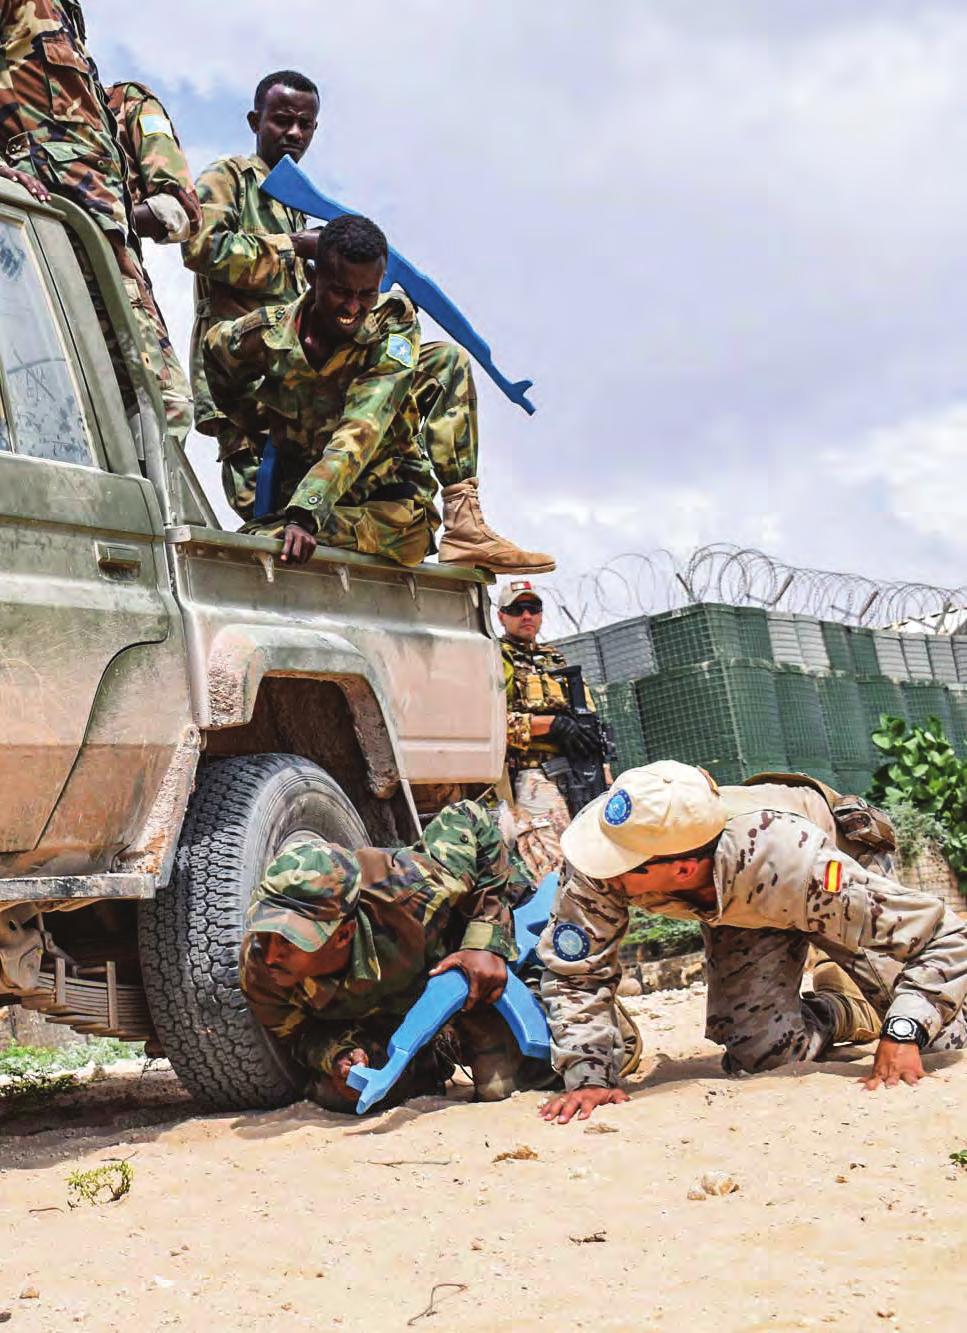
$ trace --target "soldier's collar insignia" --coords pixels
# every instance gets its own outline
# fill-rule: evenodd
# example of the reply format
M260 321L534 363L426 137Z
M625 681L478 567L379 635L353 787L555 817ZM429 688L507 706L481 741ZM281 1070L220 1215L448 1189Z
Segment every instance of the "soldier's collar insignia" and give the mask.
M628 821L632 811L632 802L627 790L619 789L607 801L604 812L605 821L614 828Z
M591 947L590 937L583 928L573 923L565 922L557 925L554 930L552 940L554 952L564 962L576 962L581 961L589 955Z
M836 860L832 860L827 863L824 874L823 886L826 892L833 894L839 893L842 886L842 863Z

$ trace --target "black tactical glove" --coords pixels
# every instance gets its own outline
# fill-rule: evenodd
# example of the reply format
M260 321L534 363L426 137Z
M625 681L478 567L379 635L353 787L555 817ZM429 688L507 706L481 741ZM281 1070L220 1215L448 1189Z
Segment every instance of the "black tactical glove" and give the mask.
M597 748L592 740L572 717L565 714L556 715L548 731L548 738L569 758L575 760L586 759L597 753Z

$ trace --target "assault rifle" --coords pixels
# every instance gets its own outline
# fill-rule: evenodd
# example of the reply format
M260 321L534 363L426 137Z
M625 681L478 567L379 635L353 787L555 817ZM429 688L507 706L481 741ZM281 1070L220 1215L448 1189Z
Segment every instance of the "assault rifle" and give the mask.
M604 769L617 759L611 729L587 704L582 669L578 664L552 670L551 675L561 683L568 705L567 713L577 725L588 743L586 755L560 755L545 761L542 766L547 776L557 783L573 816L587 804L608 789L610 782Z

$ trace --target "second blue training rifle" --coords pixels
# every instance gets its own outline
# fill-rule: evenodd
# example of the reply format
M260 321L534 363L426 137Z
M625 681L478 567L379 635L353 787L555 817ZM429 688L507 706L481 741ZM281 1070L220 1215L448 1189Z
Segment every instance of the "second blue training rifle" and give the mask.
M356 1106L357 1114L363 1114L384 1097L396 1083L415 1054L430 1041L449 1019L463 1007L469 991L467 977L456 968L430 978L422 995L410 1009L388 1042L388 1062L378 1069L363 1065L352 1065L347 1077L348 1085L360 1094ZM544 878L531 898L513 912L518 959L508 970L505 990L494 1006L504 1018L524 1056L550 1060L550 1035L543 1007L516 973L533 960L538 938L549 918L558 883L558 874L552 873Z
M534 382L530 380L510 381L494 364L490 347L465 316L436 283L390 246L382 290L386 291L394 284L401 286L415 306L427 314L474 358L507 397L531 415L536 409L526 395ZM287 206L313 217L330 221L340 216L357 212L324 195L294 161L287 154L277 163L260 187L266 194Z

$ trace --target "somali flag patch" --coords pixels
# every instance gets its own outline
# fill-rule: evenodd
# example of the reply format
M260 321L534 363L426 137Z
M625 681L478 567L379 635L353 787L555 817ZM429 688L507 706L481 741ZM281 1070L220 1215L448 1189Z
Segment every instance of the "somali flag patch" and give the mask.
M387 341L386 353L389 358L397 362L406 368L411 369L414 363L414 351L412 342L404 336L399 334L391 334Z
M155 113L144 113L139 118L139 122L143 136L160 135L174 139L174 134L170 121L165 116Z

